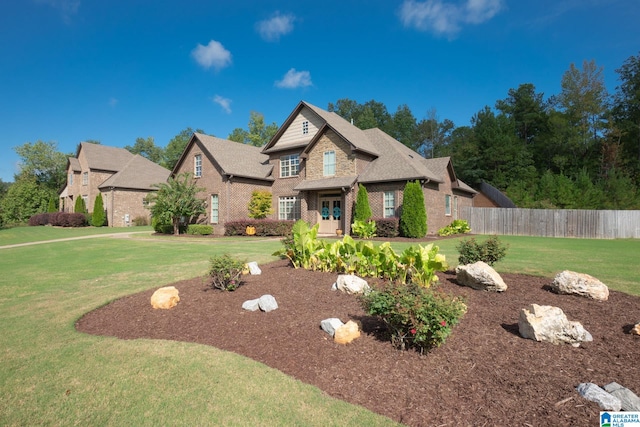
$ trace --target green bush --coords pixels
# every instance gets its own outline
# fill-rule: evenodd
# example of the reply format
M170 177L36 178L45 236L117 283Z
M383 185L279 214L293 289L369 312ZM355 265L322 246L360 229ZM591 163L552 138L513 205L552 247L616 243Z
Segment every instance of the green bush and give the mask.
M155 232L161 234L174 234L173 225L169 223L164 222L156 217L152 217L152 226ZM187 226L181 223L179 226L179 233L181 234L185 232L187 228Z
M491 265L505 258L508 245L501 242L497 236L493 236L481 243L478 243L475 238L472 238L461 241L456 247L459 253L459 264L465 265L481 261Z
M369 202L368 193L365 187L361 183L358 186L358 192L355 205L354 214L354 222L357 221L366 222L371 218L372 214Z
M248 205L249 217L253 219L264 219L268 216L273 213L272 204L272 196L271 192L264 190L256 190L252 192L251 200Z
M106 224L106 216L105 211L103 205L103 201L102 194L98 193L95 200L93 214L92 212L91 224L95 227L101 227Z
M138 216L132 219L134 220L132 221L135 226L145 226L149 225L149 222L148 217L144 216Z
M213 256L210 260L209 276L211 280L210 284L212 288L227 291L232 291L241 285L241 279L243 270L246 262L235 259L228 254L222 254L224 255Z
M376 223L374 220L370 220L367 222L359 220L355 220L351 228L352 233L356 236L361 238L368 239L376 236Z
M54 198L50 198L48 203L47 212L48 213L53 213L58 211L57 207L56 206L56 201Z
M427 218L424 200L424 196L421 185L417 180L413 182L407 182L404 189L402 212L400 220L400 232L402 236L412 238L421 238L425 236L427 232Z
M457 324L466 311L466 306L460 298L447 295L434 289L429 289L413 284L404 285L398 282L390 282L380 287L375 289L361 297L361 302L364 309L368 314L379 316L386 324L390 333L392 343L398 348L403 350L412 347L418 348L421 352L441 345L452 332L452 327Z
M247 226L253 226L256 230L255 236L285 236L290 234L294 221L290 220L278 220L264 219L260 220L246 219L248 220L233 221L225 223L225 236L245 236Z
M469 233L471 230L469 225L466 220L457 219L453 220L451 224L438 230L438 236L447 236L459 234Z
M77 197L75 202L74 209L74 213L80 213L87 214L88 212L86 205L83 198L81 197Z
M186 233L190 235L211 235L213 232L213 227L212 225L202 224L189 224L187 227Z

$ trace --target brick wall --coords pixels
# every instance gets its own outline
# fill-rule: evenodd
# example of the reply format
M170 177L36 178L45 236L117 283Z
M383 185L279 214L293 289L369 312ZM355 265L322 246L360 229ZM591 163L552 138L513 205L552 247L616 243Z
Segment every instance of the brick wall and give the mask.
M103 200L105 209L107 213L108 226L117 227L132 226L135 218L140 217L146 218L149 224L151 223L151 215L149 209L146 208L143 201L149 192L137 190L116 189L114 190L108 190L103 192ZM129 215L129 223L126 222L126 215Z

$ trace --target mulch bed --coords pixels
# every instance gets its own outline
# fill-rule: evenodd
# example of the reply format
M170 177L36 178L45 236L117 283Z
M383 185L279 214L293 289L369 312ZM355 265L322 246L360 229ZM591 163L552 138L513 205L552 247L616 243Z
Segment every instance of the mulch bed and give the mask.
M457 285L453 272L439 274L442 290L466 298L468 311L444 345L423 355L415 351L398 351L385 339L384 326L380 321L365 314L356 297L329 290L337 274L295 270L284 260L261 266L262 276L245 276L245 284L232 293L209 289L205 278L197 278L172 284L179 289L181 301L172 310L153 310L149 302L154 289L117 300L86 315L77 322L78 331L127 339L146 338L196 342L244 355L317 387L334 397L361 406L410 426L463 425L576 426L597 425L600 409L597 404L581 398L574 388L581 382L592 382L602 386L614 380L640 395L640 337L628 333L635 322L640 321L640 298L612 291L607 302L598 302L574 296L556 295L546 289L553 279L511 274L502 275L509 288L502 294L477 291ZM578 320L593 335L594 341L577 347L541 343L521 338L517 327L519 311L532 303L561 307L570 320ZM348 345L337 345L320 327L320 321L330 317L361 321L363 336ZM243 311L241 306L244 301L271 293L280 307L271 313Z

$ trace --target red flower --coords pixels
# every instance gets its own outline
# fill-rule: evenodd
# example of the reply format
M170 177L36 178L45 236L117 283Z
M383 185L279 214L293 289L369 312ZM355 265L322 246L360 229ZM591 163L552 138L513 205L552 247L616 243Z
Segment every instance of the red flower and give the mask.
M446 326L447 325L446 320L445 322L444 320L440 322L441 327L442 326Z
M417 333L417 330L414 328L410 330L410 333L414 335Z

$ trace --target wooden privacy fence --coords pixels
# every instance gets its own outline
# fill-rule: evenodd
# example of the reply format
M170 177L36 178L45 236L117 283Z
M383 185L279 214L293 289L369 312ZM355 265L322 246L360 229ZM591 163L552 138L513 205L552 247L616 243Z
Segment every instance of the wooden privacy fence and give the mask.
M589 238L604 239L627 238L640 238L640 210L563 210L541 209L501 208L485 208L463 207L460 218L468 220L473 234L519 235L528 236L561 237Z

